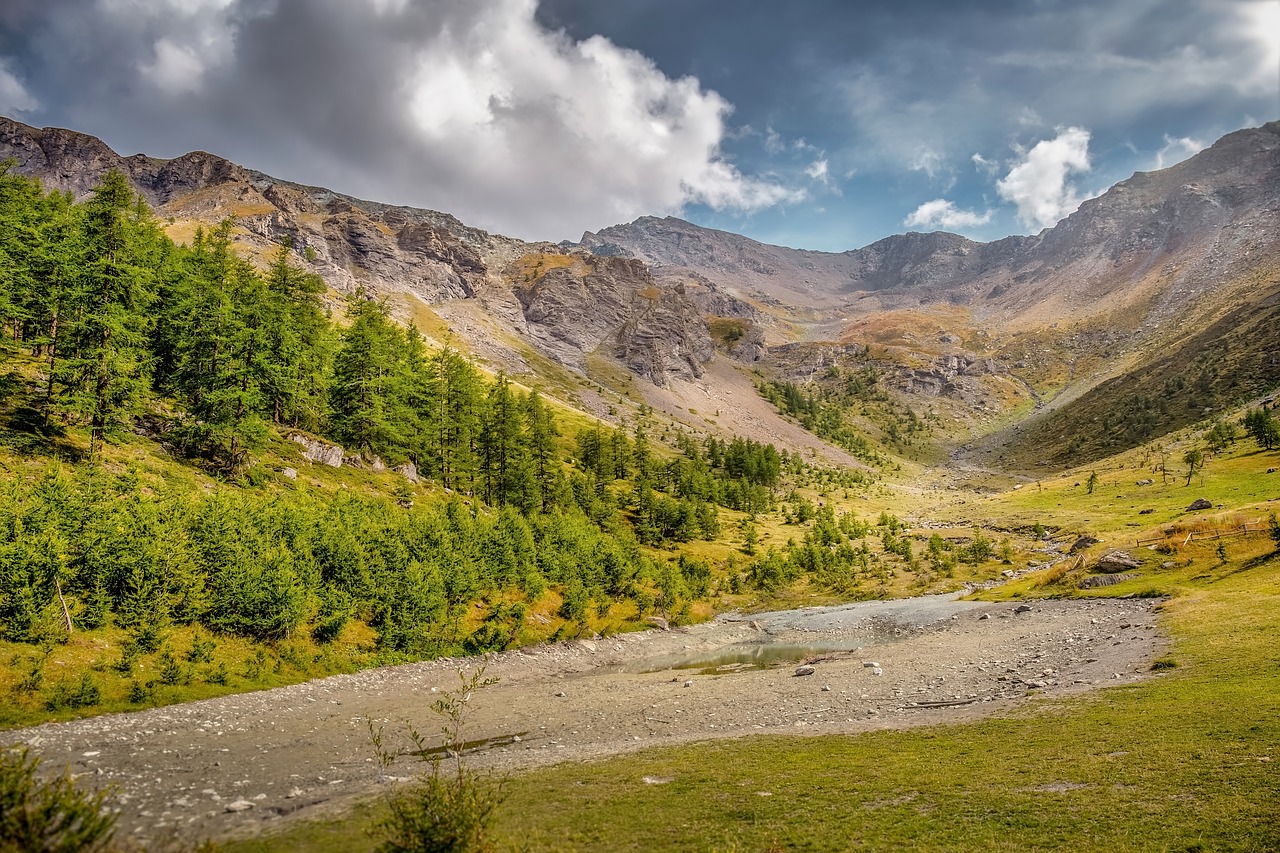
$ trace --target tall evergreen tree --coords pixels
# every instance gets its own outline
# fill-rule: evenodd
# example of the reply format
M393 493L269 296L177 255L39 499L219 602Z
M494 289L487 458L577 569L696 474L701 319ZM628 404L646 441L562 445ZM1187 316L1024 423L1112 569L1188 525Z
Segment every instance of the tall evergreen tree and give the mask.
M108 173L85 205L83 230L84 264L74 286L68 306L61 312L66 318L65 357L54 367L64 406L90 424L90 457L98 453L105 436L138 410L148 380L148 311L155 298L155 271L160 235L142 199L136 198L125 177L116 170Z
M266 331L270 372L263 390L270 404L271 419L276 423L318 429L324 417L326 406L327 378L332 358L331 326L319 300L326 288L321 277L290 264L293 243L287 238L277 249L266 275L269 315Z
M485 501L500 506L513 505L525 511L532 507L534 490L529 456L529 449L524 440L523 413L518 399L505 375L500 374L488 394L479 440Z
M435 399L438 409L433 417L427 420L426 426L442 485L447 488L473 491L476 472L476 445L479 428L480 378L475 368L457 350L447 347L432 360L437 392Z
M333 382L330 395L331 414L330 429L336 439L349 447L371 453L384 453L404 445L400 431L402 419L397 418L402 401L396 395L396 361L402 354L404 344L399 329L390 322L385 303L368 298L362 290L348 303L352 323L341 335L341 345L335 357Z
M530 458L531 472L536 489L535 505L543 512L549 512L556 503L563 488L563 473L556 445L558 434L553 413L543 402L537 391L529 394L526 401L527 445Z

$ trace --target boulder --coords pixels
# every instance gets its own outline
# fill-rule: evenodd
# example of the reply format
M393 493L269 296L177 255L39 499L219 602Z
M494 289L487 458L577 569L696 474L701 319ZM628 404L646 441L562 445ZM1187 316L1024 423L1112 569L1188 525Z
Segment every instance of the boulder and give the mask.
M327 443L300 433L293 433L288 437L293 441L301 446L303 450L303 457L311 462L337 468L342 466L345 455L344 450L339 446Z
M1101 557L1094 566L1095 571L1110 574L1115 574L1132 570L1140 567L1140 562L1127 552L1117 550L1109 552Z
M1091 536L1085 535L1078 538L1069 549L1069 553L1075 554L1101 541Z
M1083 589L1093 589L1106 587L1120 583L1137 577L1137 573L1126 572L1126 573L1106 575L1097 575L1084 578L1078 584L1078 588Z
M1213 504L1205 498L1198 498L1187 507L1187 512L1205 510L1213 508Z
M815 667L811 665L801 665L795 669L795 676L809 676L815 673Z
M417 484L420 480L416 466L412 461L408 461L392 469L411 483Z

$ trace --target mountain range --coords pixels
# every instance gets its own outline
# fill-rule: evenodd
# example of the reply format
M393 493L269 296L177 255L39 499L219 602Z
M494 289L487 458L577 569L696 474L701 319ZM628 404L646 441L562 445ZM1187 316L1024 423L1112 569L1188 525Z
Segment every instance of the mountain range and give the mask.
M387 300L437 343L450 343L529 384L544 385L570 404L609 418L646 404L698 429L754 434L830 456L840 456L759 401L753 386L765 380L820 381L847 368L872 367L889 393L1002 465L1020 469L1071 462L1151 439L1277 386L1280 374L1280 121L1232 133L1182 163L1120 182L1041 233L981 243L947 232L899 234L847 252L828 253L777 247L673 218L650 217L584 234L578 243L530 243L472 228L447 213L382 204L277 179L202 151L171 159L119 155L93 136L0 118L0 160L56 189L83 197L112 169L123 171L175 240L189 241L197 228L231 219L236 243L247 256L262 259L288 237L299 262L324 277L334 297L362 289Z

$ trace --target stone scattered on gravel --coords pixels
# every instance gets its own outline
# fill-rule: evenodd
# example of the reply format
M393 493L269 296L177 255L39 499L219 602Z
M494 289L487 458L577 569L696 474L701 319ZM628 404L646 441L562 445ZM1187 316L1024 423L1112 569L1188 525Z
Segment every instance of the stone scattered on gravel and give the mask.
M816 671L815 667L811 665L801 665L795 669L795 676L806 676L813 675Z
M989 613L984 613L978 617L979 621L989 620L991 617Z
M251 801L241 798L228 804L224 807L224 811L233 813L246 811L253 808L255 804Z
M649 624L653 625L661 630L666 631L670 630L669 622L665 618L657 616L650 616L645 619Z
M879 662L873 661L863 661L863 668L878 668L881 666Z
M1014 608L1014 613L1018 614L1023 613L1029 612L1033 609L1030 605L1024 604L1020 604Z

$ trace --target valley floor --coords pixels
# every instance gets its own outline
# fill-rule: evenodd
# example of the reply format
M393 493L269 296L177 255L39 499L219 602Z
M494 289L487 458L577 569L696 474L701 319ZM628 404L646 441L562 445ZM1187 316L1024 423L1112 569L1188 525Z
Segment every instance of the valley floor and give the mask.
M707 624L518 650L489 658L484 676L499 679L473 696L463 736L478 747L467 759L475 767L508 771L625 753L648 747L767 733L829 734L903 728L1010 714L1029 695L1063 696L1145 678L1166 641L1156 626L1156 602L1149 599L1035 601L1020 613L1013 603L982 603L937 596L744 616L727 615ZM9 734L37 749L51 768L64 767L119 790L121 833L152 846L256 835L287 820L332 816L386 784L386 773L414 776L425 766L407 756L383 772L375 760L368 725L383 725L390 744L408 748L406 721L436 744L432 701L458 686L458 670L478 666L480 659L446 659L335 677L288 687L144 711L45 725ZM770 668L752 668L763 646L784 658ZM798 658L812 661L813 675L796 676Z

